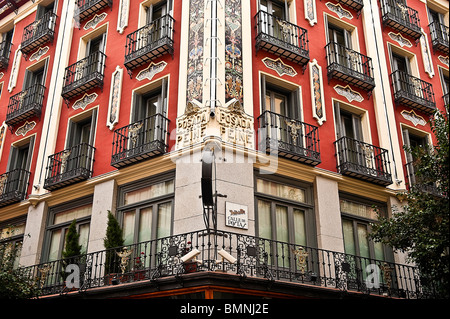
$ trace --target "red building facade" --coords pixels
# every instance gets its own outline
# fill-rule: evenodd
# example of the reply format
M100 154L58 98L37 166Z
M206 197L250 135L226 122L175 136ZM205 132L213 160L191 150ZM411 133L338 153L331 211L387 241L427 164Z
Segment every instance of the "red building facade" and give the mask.
M54 274L61 263L65 234L71 221L76 218L84 255L92 258L105 254L103 242L106 232L107 211L113 212L122 227L126 245L132 248L121 282L144 281L135 276L139 249L146 259L144 280L168 282L163 296L190 293L202 297L226 296L236 284L235 276L249 279L238 293L261 296L266 280L275 282L270 297L337 296L343 289L358 297L367 289L356 283L366 280L365 266L375 263L380 271L381 286L376 287L377 294L413 298L426 294L423 287L403 283L399 272L415 268L405 264L404 256L366 238L372 222L377 222L373 204L390 217L394 207L403 205L398 195L415 182L412 156L403 150L404 145L432 144L435 140L427 121L436 109L446 112L449 88L448 43L448 0L392 1L388 0L320 1L307 0L203 1L112 0L44 1L2 1L0 5L0 123L0 225L3 233L12 226L16 234L4 236L4 247L17 247L16 263L38 272L48 266L48 275L43 282L43 294L52 295L64 289ZM221 236L222 252L210 250L199 244L209 207L205 203L202 156L213 144L215 152L215 184L220 195L213 198L216 209L215 237L208 231L202 238L217 242L217 229L230 236ZM104 266L95 271L92 266L82 289L103 296L159 296L154 287L130 286L128 291L109 285ZM195 269L185 268L189 240L191 251L198 251ZM180 274L191 289L173 286ZM142 248L144 243L154 243L156 250ZM329 270L319 268L321 263L330 265ZM242 219L230 218L238 211ZM256 238L267 240L262 246Z

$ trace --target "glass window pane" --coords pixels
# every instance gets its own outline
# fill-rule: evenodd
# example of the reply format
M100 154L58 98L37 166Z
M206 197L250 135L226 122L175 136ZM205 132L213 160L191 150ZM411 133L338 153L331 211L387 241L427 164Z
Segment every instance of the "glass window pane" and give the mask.
M135 211L124 212L123 223L123 231L124 245L130 245L134 243L134 238L135 218Z
M276 240L278 241L276 254L278 257L277 263L279 267L285 267L289 265L289 248L287 244L289 240L288 224L287 211L287 207L276 205Z
M362 257L370 258L368 237L367 226L362 224L358 224L357 229L358 227L358 234L359 252L361 257Z
M25 230L25 224L22 224L18 225L14 225L6 227L2 229L0 229L0 239L10 238L11 237L19 235L24 234Z
M379 260L383 260L385 259L384 255L383 244L380 242L374 242L375 259Z
M48 261L53 261L59 259L59 251L61 240L62 229L58 229L58 230L53 231L51 235L50 245L49 256Z
M80 225L79 232L80 237L79 238L79 245L81 245L82 246L81 251L82 254L87 253L87 251L89 235L90 224L82 224L84 225Z
M172 202L167 202L169 203L160 204L158 208L158 215L157 234L157 238L161 238L163 237L170 236L171 222Z
M172 193L174 192L174 181L170 180L143 188L125 193L124 200L125 205L131 204L142 201L151 199L160 196Z
M296 209L293 210L294 226L294 236L295 244L306 246L306 233L305 220L305 216L304 211Z
M356 255L356 248L354 238L353 226L353 222L349 220L342 220L343 227L344 245L345 253L349 254Z
M144 209L140 211L139 232L138 238L138 242L142 242L151 240L152 220L152 215L153 207L149 207Z
M71 221L75 219L79 219L83 217L90 216L91 214L92 208L91 204L65 211L60 213L55 214L53 224L56 225L62 223Z
M270 202L259 200L258 201L258 236L262 238L271 239L272 237L271 219L270 212L270 206L271 206Z
M298 188L273 182L260 179L257 179L256 183L257 191L263 193L270 195L287 199L300 202L305 202L305 190Z
M350 201L348 200L341 199L340 202L340 208L342 213L346 213L358 216L375 220L379 219L378 218L375 207L371 205L364 204Z

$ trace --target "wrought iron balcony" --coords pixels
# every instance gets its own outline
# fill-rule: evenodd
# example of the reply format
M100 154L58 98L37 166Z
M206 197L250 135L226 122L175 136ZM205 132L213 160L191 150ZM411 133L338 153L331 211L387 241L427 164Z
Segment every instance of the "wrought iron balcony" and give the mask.
M275 16L263 11L259 11L255 16L256 26L256 49L257 51L261 49L296 63L300 65L305 66L310 61L309 52L309 44L307 30Z
M363 1L364 0L337 0L337 2L342 4L349 8L353 9L354 10L359 14L363 7L364 6Z
M381 3L382 19L383 24L411 37L416 40L417 40L422 36L419 15L417 11L407 6L396 0L380 0Z
M128 35L127 36L125 50L125 60L124 64L129 72L134 69L151 61L165 54L173 54L174 50L173 30L174 24L174 19L169 15L165 15Z
M39 20L32 23L26 27L25 27L22 38L21 49L22 53L26 56L31 52L49 41L53 41L57 16L52 12L48 12Z
M11 43L10 43L6 41L2 41L0 44L0 70L2 70L7 69L9 62L10 51L11 47Z
M118 129L114 131L111 165L117 168L123 167L140 161L166 153L168 148L167 142L168 138L168 128L169 120L161 114L157 114L140 121L139 121Z
M62 92L62 95L64 99L68 100L85 92L96 87L103 88L104 74L106 55L100 51L96 51L88 56L73 64L66 68L65 72L64 81Z
M319 139L319 132L317 127L312 125L301 122L270 111L266 111L258 118L259 132L259 150L263 151L269 154L277 153L277 155L286 158L306 164L315 166L321 163Z
M21 122L34 116L40 116L43 104L43 100L45 91L45 87L40 84L35 84L27 89L11 97L10 98L7 110L6 118L5 123L10 126L13 126Z
M22 201L26 198L28 186L29 184L30 172L22 169L15 169L1 175L0 176L0 207L1 207Z
M327 73L329 79L335 78L342 81L368 91L372 91L375 86L375 80L374 82L372 59L364 55L353 50L349 49L342 45L334 42L330 42L325 47L327 54Z
M176 278L178 285L185 280L200 278L202 286L205 279L214 282L213 274L219 270L223 284L224 276L228 276L232 282L237 275L240 286L250 281L253 289L267 290L267 284L287 285L292 289L293 282L300 291L307 291L309 296L320 297L322 293L333 294L337 297L344 293L348 294L355 293L360 297L362 292L368 297L373 295L411 299L440 297L437 291L438 283L431 279L423 278L416 267L337 252L230 232L220 232L222 236L205 230L191 232L139 243L133 245L95 252L76 257L47 262L17 269L22 275L34 279L40 289L41 295L64 295L72 291L84 292L96 288L102 287L103 297L112 292L108 287L112 285L124 284L120 289L139 289L140 293L145 293L144 286L135 283L147 281L146 289L151 289L157 286L158 291L174 288L172 278ZM62 275L68 264L77 265L80 272L80 289L68 289L64 284ZM365 271L368 264L379 270L379 283L372 288L368 287L366 280L369 274ZM182 257L191 252L197 254L196 258L183 262ZM227 259L221 257L224 251L233 257ZM198 273L193 277L188 273ZM252 278L266 279L256 281ZM119 257L118 253L126 257Z
M401 71L396 71L391 74L392 87L393 85L394 99L395 103L404 105L424 112L429 114L433 113L436 108L435 98L433 88L431 84Z
M100 11L106 8L106 7L110 7L112 10L113 1L111 0L77 0L77 7L79 19L79 21L83 21L84 20L95 13Z
M380 185L386 186L392 184L392 177L390 171L390 164L387 150L347 137L343 137L334 142L336 147L337 167L338 172L342 174Z
M447 56L449 53L449 29L446 25L442 24L438 21L436 21L429 24L429 25L431 36L432 45L434 50L438 50L446 54Z
M428 193L437 196L443 196L439 189L435 181L430 181L430 179L427 181L425 176L419 176L416 174L417 170L415 162L410 162L405 165L406 175L406 183L408 190L415 189L423 193Z
M82 143L75 146L55 154L49 156L45 182L44 184L44 188L50 191L88 179L92 176L92 170L94 159L95 148L87 143Z

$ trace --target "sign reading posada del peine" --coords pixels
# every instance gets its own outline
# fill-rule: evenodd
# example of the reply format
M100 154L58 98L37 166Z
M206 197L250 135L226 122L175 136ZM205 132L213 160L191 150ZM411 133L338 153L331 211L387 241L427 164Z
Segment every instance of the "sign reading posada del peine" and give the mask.
M254 123L253 118L245 113L240 101L236 101L227 107L217 107L217 120L220 125L220 133L223 141L248 148L254 148Z
M205 136L206 126L210 119L210 108L201 108L197 106L191 102L188 102L186 107L185 114L180 117L176 119L177 126L176 133L177 131L176 144L177 148L181 148L197 143L202 142Z

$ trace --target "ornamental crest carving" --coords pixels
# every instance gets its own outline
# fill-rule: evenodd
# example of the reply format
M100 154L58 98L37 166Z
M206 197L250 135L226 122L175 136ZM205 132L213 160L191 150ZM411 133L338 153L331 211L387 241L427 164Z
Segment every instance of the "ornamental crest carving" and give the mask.
M409 111L403 110L401 113L402 116L407 120L413 123L414 126L421 125L421 126L425 126L427 122L426 121L424 118L418 115L414 112L414 110Z
M321 66L319 66L316 59L312 60L309 65L310 71L310 76L311 92L312 106L313 116L321 126L325 120L326 122L326 116L324 98L322 70Z
M119 6L118 20L117 27L117 31L121 34L123 34L124 29L128 26L129 14L130 0L121 0Z
M104 12L99 15L95 15L92 19L86 22L83 28L85 30L91 29L89 28L95 29L99 23L103 21L107 16L107 13Z
M286 64L279 58L276 60L271 59L267 57L262 60L262 61L265 65L267 67L270 69L275 70L278 74L279 76L288 75L292 77L293 77L298 74L297 73L293 67Z
M410 48L412 47L412 43L407 39L403 37L400 33L396 33L390 32L388 34L391 39L395 41L402 47L406 46L406 47Z
M361 94L351 89L349 85L348 85L345 87L344 87L340 85L336 85L334 88L334 89L339 95L343 96L350 102L354 101L361 102L364 100L364 99Z
M36 126L36 122L34 121L30 122L26 121L25 124L18 128L15 133L16 136L20 136L20 135L24 136Z
M73 106L71 107L75 110L80 109L80 107L83 111L89 104L93 103L98 96L98 94L96 93L89 94L85 93L83 97L80 99L74 102Z
M154 64L152 61L150 64L147 68L139 72L136 78L139 82L145 79L150 80L158 73L162 72L167 65L167 62L163 61L159 62L160 63Z
M337 14L339 18L343 19L341 18L353 19L353 15L350 12L350 11L343 9L341 5L339 4L334 4L330 2L328 2L324 5L331 11Z
M115 70L112 75L111 81L110 98L109 102L108 111L107 125L111 131L114 127L118 123L119 117L119 113L121 97L122 85L123 73L123 69L117 66Z
M309 21L310 26L315 26L313 25L317 23L317 16L316 5L316 1L314 0L304 0L304 7L305 15L305 19Z
M447 56L440 56L442 55L438 56L439 61L447 66L449 66L449 57Z

